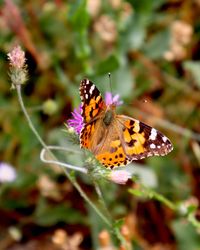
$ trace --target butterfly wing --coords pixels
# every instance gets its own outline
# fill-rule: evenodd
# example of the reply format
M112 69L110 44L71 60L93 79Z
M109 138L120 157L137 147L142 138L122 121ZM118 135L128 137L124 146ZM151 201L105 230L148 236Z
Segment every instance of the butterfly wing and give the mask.
M98 117L101 112L105 109L105 104L100 93L100 92L92 82L87 79L85 79L81 81L79 91L80 91L81 103L81 114L83 118L84 123L89 123L97 117Z
M106 126L102 119L98 119L91 123L85 125L81 133L80 139L82 147L88 148L95 156L101 163L103 165L106 167L112 168L116 166L121 166L126 165L129 161L129 160L126 155L120 139L119 132L117 125L115 120L113 119L112 123L108 126Z
M167 154L173 150L173 147L169 139L159 131L135 119L125 116L121 115L117 115L118 127L122 130L119 131L121 142L123 146L125 153L127 157L130 161L135 160L139 160L143 158L156 155L159 156L163 156Z
M99 132L99 122L102 113L105 112L106 106L103 100L100 92L97 88L92 82L87 79L85 79L81 81L79 91L80 91L81 103L81 114L83 118L83 124L84 122L80 135L80 144L82 148L86 148L92 150L94 148L95 140L99 140L97 136L97 132Z

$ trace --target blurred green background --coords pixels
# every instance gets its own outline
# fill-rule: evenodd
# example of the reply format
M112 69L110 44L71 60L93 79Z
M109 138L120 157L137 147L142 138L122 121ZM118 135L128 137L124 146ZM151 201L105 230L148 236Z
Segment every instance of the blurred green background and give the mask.
M27 84L23 86L22 91L25 104L35 126L46 143L64 146L72 146L65 137L64 122L71 117L71 111L80 104L79 89L80 80L86 77L93 81L103 94L110 90L108 72L112 74L112 90L114 94L119 94L124 103L118 111L131 116L159 129L169 137L174 146L173 152L164 157L152 157L132 165L148 185L154 180L153 188L174 203L194 204L198 207L200 199L200 72L200 0L194 0L126 0L51 1L39 0L31 1L7 0L0 3L0 125L0 168L6 163L11 165L16 171L16 179L12 182L7 182L0 177L0 249L14 250L19 249L103 249L103 246L111 244L107 230L105 225L88 205L83 200L60 169L42 163L39 158L41 147L29 127L19 106L16 91L10 89L11 85L8 74L9 66L7 54L16 45L20 44L26 53L29 76ZM124 227L128 234L127 238L133 249L162 250L168 249L193 250L200 250L200 229L191 224L182 214L175 213L161 202L133 196L127 190L135 185L131 182L124 186L103 182L102 188L108 208L114 219L124 218ZM94 187L89 179L79 174L78 181L90 198L97 203ZM85 164L76 154L61 155L61 159L72 164ZM200 210L196 209L196 220L200 219Z

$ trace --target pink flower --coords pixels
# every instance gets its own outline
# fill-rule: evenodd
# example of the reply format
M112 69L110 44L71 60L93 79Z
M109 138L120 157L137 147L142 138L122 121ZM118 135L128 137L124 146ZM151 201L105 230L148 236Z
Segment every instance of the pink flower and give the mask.
M72 118L70 119L68 119L67 124L75 130L77 134L80 134L81 130L83 126L83 119L81 115L81 107L80 105L77 109L76 107L72 113ZM106 105L109 105L114 104L118 106L122 104L123 103L120 99L119 101L120 96L118 95L112 96L112 93L108 92L106 92L105 97L105 101Z
M118 106L122 105L123 103L123 101L119 100L120 96L118 94L114 96L113 97L111 92L106 92L105 95L105 101L106 105L110 105L114 104Z
M11 79L13 90L17 85L21 85L24 84L27 80L27 66L25 62L26 62L25 53L21 48L20 46L16 46L9 54L8 52L8 58L10 65L10 70L9 75Z
M15 68L22 69L25 65L25 61L26 61L25 57L25 53L21 48L20 46L15 46L17 47L14 47L12 51L9 53L8 54L8 58L10 62L10 65Z
M14 167L7 163L1 162L0 165L0 183L11 182L15 180L17 176L16 169L15 171Z
M74 111L72 113L72 118L67 121L67 122L69 126L74 128L77 134L80 134L83 124L83 119L81 115L81 108L79 105L79 108L74 109Z
M127 172L129 171L123 170L112 170L108 176L108 179L115 183L125 185L129 178L130 179L131 177L131 173Z

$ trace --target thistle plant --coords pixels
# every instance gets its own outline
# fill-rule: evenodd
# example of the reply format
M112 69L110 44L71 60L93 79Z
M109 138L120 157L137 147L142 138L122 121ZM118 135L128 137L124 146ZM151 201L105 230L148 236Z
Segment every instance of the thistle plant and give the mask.
M58 146L48 146L44 141L39 134L32 121L27 111L23 101L21 90L22 85L25 84L28 78L27 75L28 74L25 56L24 52L20 46L16 46L8 55L10 70L9 75L11 80L12 88L17 90L18 98L21 108L33 133L34 133L41 145L43 147L41 151L40 158L43 162L51 164L51 163L56 164L62 168L65 174L70 181L80 194L80 195L94 210L111 230L111 233L117 238L121 245L126 246L126 242L121 234L118 229L115 229L114 222L109 213L105 203L98 183L96 180L99 178L110 180L116 183L121 184L125 184L126 182L131 176L127 171L121 170L113 171L102 168L96 168L97 170L93 174L89 173L88 169L84 167L74 166L64 162L59 161L53 152L53 150L59 150L70 151L70 149ZM99 198L102 209L100 209L93 203L80 186L74 177L70 176L70 170L78 171L91 177L95 187L95 189ZM82 126L82 118L80 114L80 107L72 112L72 119L68 120L67 130L79 134ZM111 95L107 93L107 101L109 102L114 101L120 105L119 96L114 96L113 100ZM90 161L89 166L92 162L93 165L93 161ZM46 153L48 154L48 158L46 157Z

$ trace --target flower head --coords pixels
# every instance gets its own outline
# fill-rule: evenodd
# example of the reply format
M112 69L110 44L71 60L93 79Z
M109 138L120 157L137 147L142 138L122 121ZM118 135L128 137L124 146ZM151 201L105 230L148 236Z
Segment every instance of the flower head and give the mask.
M70 119L69 118L67 122L69 126L74 128L77 134L80 134L83 124L83 119L81 115L81 106L79 106L79 108L74 109L73 113L72 111L72 117L74 117Z
M21 48L20 46L16 46L9 54L8 52L8 58L10 65L10 76L12 84L12 86L14 89L16 85L20 85L25 83L27 79L27 66L25 62L26 62L25 53Z
M25 57L25 53L21 48L20 46L16 46L9 54L8 52L8 58L10 62L11 67L21 69L25 66L25 61L26 61Z
M118 106L124 103L122 102L124 101L119 100L120 96L118 94L113 96L112 97L112 93L110 92L106 92L105 95L105 99L106 105L109 105L114 104Z
M127 180L131 178L131 173L125 170L113 170L109 173L108 178L108 179L118 184L122 184L123 185L127 183L125 182L129 181Z
M1 162L0 165L0 183L9 182L11 182L15 180L17 176L16 169L15 171L14 167L7 163Z
M70 119L68 119L67 124L74 129L77 134L80 134L81 130L83 126L83 119L81 113L81 107L80 105L77 109L76 107L72 113L72 118ZM120 99L119 101L120 96L118 95L112 96L112 93L108 92L106 92L105 97L105 101L106 105L109 105L114 104L118 106L122 104L123 103Z

